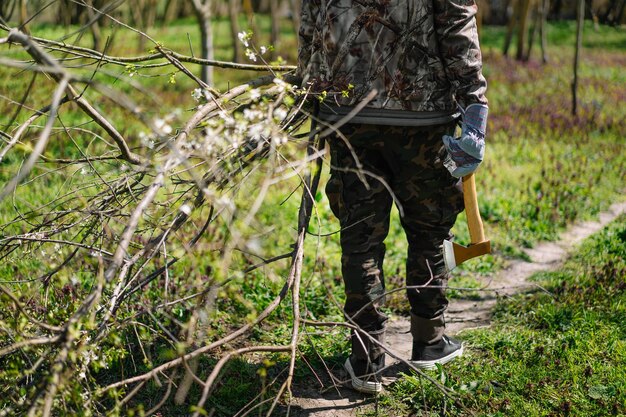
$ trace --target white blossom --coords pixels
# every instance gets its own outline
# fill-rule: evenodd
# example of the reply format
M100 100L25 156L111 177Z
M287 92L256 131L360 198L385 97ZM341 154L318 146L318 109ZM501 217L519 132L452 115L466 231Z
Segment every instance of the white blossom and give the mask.
M208 90L200 88L197 88L193 90L191 94L194 99L198 102L208 101L214 98L213 97L213 96Z
M254 254L259 254L262 252L262 248L261 241L257 238L252 238L246 242L246 249L250 252Z
M226 196L223 196L216 200L216 206L233 211L234 211L235 207L234 201Z
M279 133L272 135L272 142L274 146L279 146L285 144L288 140L288 136L284 134L280 133Z
M243 116L246 119L251 121L258 120L263 118L263 114L261 111L253 109L244 109Z
M243 123L238 123L234 128L234 133L239 134L237 135L241 136L247 131L248 127L248 123L241 122Z
M229 114L225 111L220 111L219 115L220 117L224 122L226 126L231 126L236 124L235 119Z
M188 216L191 214L192 210L192 208L187 204L183 204L180 208L179 210L183 213Z
M240 42L242 42L244 46L248 47L249 45L248 38L249 40L249 35L245 32L239 32L238 35Z
M203 96L203 91L201 88L198 88L194 89L191 95L196 101L200 101L200 100L204 95Z
M257 140L260 139L265 130L265 129L262 123L259 123L251 125L248 131L250 137Z
M154 123L156 128L163 134L170 134L173 130L171 126L163 119L157 118Z
M279 107L274 111L274 115L278 120L282 120L286 118L288 113L286 109L281 107Z
M247 58L254 62L258 61L257 60L257 57L255 53L251 50L250 49L246 49L245 54Z
M261 93L259 89L257 88L250 90L250 96L251 100L257 100L261 97Z
M278 87L280 92L291 91L296 87L292 85L279 78L274 78L273 83Z

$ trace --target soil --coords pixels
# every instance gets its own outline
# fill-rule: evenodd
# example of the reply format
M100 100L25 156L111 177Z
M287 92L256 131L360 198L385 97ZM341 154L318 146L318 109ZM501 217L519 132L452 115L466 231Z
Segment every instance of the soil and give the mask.
M543 242L531 249L523 250L531 261L515 260L510 262L507 267L496 274L486 288L490 291L481 291L479 299L451 299L446 315L446 334L456 335L464 330L490 325L491 315L498 298L507 297L538 287L527 279L536 272L556 270L560 267L574 248L583 240L601 229L621 214L626 212L626 202L613 204L609 210L600 214L598 220L575 224L567 229L556 242ZM297 417L350 417L367 410L373 410L376 406L376 398L358 393L340 383L347 378L343 369L331 369L336 383L334 384L329 376L319 375L320 380L311 380L308 385L299 384L293 387L293 395L290 405L281 410L287 415ZM410 356L412 344L408 317L398 316L391 318L387 330L387 344L391 354L387 358L388 367L384 373L384 385L393 382L396 374L407 368L397 358L406 358ZM320 382L325 385L320 389Z

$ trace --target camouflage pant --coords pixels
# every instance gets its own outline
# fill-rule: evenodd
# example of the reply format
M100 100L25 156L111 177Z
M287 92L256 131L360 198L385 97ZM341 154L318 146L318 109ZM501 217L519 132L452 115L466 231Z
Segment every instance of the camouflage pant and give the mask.
M380 310L385 289L383 266L385 247L383 242L389 231L390 211L395 200L401 214L401 220L408 242L408 251L406 265L406 285L411 286L429 284L430 288L408 290L407 294L411 309L411 330L414 340L428 343L440 340L444 329L443 313L447 305L444 289L447 279L442 252L442 241L451 237L450 230L463 206L461 182L450 175L442 163L444 151L441 137L454 131L454 123L444 125L425 127L401 127L353 124L342 127L341 131L350 146L339 136L330 138L331 160L331 177L326 188L332 211L341 222L342 269L346 295L345 313L367 333L378 334L384 329L387 318ZM370 360L377 356L377 352L370 352Z

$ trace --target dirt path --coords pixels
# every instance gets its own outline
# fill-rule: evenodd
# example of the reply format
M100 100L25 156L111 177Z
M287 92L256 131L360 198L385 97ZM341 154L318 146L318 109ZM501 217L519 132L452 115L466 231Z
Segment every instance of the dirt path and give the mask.
M519 260L513 261L493 278L488 288L494 290L482 292L479 300L452 299L446 314L448 334L456 334L462 330L489 325L492 311L498 298L518 293L534 286L527 281L531 275L540 271L549 271L558 269L575 246L583 240L598 231L621 214L626 212L626 202L613 204L609 210L600 214L598 220L575 224L562 233L558 241L540 243L535 248L525 250L531 262ZM374 399L359 394L348 388L331 388L319 393L319 383L311 381L311 385L306 387L294 387L294 394L289 412L290 417L346 417L355 416L359 410L363 411L374 407ZM388 326L387 343L394 354L405 358L410 356L412 342L409 333L409 322L407 317L398 316L391 319ZM386 363L391 366L385 373L387 382L391 382L400 364L389 355ZM340 370L336 370L337 377L344 378L345 374Z

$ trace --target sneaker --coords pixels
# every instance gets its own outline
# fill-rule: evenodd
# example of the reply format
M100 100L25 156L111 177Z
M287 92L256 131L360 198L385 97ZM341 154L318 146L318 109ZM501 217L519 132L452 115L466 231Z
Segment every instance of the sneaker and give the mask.
M368 368L367 364L364 366L353 365L349 357L345 361L344 367L350 376L352 387L357 391L368 394L376 394L382 392L382 383L378 381L376 373L367 372Z
M430 345L417 342L413 342L413 351L410 363L417 368L422 369L432 369L436 368L436 364L444 365L457 357L462 355L463 351L463 346L461 342L453 338L444 335L440 341Z

